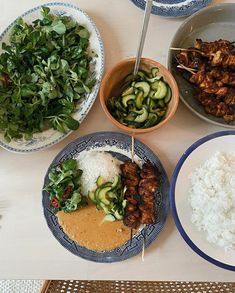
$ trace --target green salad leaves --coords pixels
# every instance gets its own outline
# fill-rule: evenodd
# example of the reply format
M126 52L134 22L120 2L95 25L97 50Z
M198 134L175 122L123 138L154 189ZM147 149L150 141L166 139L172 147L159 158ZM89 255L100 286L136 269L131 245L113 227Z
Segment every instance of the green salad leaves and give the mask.
M83 207L87 205L87 198L81 194L81 180L82 170L78 169L77 162L75 159L68 159L61 164L52 168L49 173L49 181L45 187L44 190L48 192L52 207L57 211L63 210L65 212L71 212Z
M9 45L3 43L2 48L4 51L0 56L0 131L4 132L5 138L8 142L13 138L20 138L31 139L34 132L40 132L49 127L52 127L57 130L64 133L70 130L76 130L79 126L79 122L70 116L75 110L77 103L85 94L90 92L96 81L97 80L89 78L89 72L91 57L88 53L89 39L90 34L86 28L80 25L71 18L67 16L58 16L51 14L49 7L43 7L41 12L42 14L42 19L37 19L32 24L28 24L21 18L18 19L11 32L10 41Z

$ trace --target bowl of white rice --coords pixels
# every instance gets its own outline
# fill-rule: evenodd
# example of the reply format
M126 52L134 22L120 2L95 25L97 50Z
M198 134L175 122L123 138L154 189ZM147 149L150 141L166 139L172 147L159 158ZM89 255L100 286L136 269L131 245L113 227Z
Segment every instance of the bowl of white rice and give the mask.
M177 165L173 174L171 184L171 203L173 215L177 228L184 239L191 248L203 258L212 263L225 269L235 271L235 131L221 131L202 138L197 141L184 152Z

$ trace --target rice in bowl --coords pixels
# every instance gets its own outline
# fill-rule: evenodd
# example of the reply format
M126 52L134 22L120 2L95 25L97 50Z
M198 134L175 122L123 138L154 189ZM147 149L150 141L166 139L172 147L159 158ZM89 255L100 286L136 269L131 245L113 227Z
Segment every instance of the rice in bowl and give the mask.
M235 249L235 152L231 153L225 153L217 152L202 165L191 173L189 177L191 185L189 192L189 199L192 210L192 215L191 220L198 230L205 232L208 241L222 247L226 250L231 249Z

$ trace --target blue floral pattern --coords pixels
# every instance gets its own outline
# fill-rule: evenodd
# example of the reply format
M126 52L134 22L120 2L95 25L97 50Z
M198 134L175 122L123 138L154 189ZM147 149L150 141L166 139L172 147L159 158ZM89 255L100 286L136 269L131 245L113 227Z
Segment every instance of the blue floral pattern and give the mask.
M181 0L154 0L152 11L153 14L165 17L183 17L188 16L205 7L213 0L193 0L189 1ZM144 9L145 8L146 0L131 0L135 5L142 9Z
M159 159L149 148L139 141L135 139L135 154L137 158L146 161L148 160L157 167L159 174L159 190L156 195L156 210L157 220L155 225L148 225L136 234L133 238L131 242L129 241L123 245L111 251L107 251L101 252L93 251L81 246L68 238L59 224L56 216L50 206L49 195L43 190L43 198L42 202L44 210L44 214L48 225L53 234L60 243L72 253L85 259L97 262L105 262L107 263L121 261L136 255L141 252L143 245L143 238L146 248L157 238L165 223L169 208L169 182L165 171ZM98 133L90 134L80 138L71 143L58 154L50 166L45 177L44 186L48 181L48 174L52 166L59 164L67 159L74 158L79 158L80 153L84 151L96 150L99 151L107 151L120 160L123 161L130 157L131 151L131 137L125 134L112 132L100 132Z

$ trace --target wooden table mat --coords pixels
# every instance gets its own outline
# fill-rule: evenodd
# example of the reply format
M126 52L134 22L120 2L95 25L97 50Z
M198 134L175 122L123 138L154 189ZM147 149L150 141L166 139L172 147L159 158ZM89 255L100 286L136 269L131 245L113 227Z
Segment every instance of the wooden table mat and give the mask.
M46 281L40 293L108 293L180 293L224 293L235 293L235 283L194 282L167 282L133 281L97 281L57 280L58 281L53 280L49 281Z

